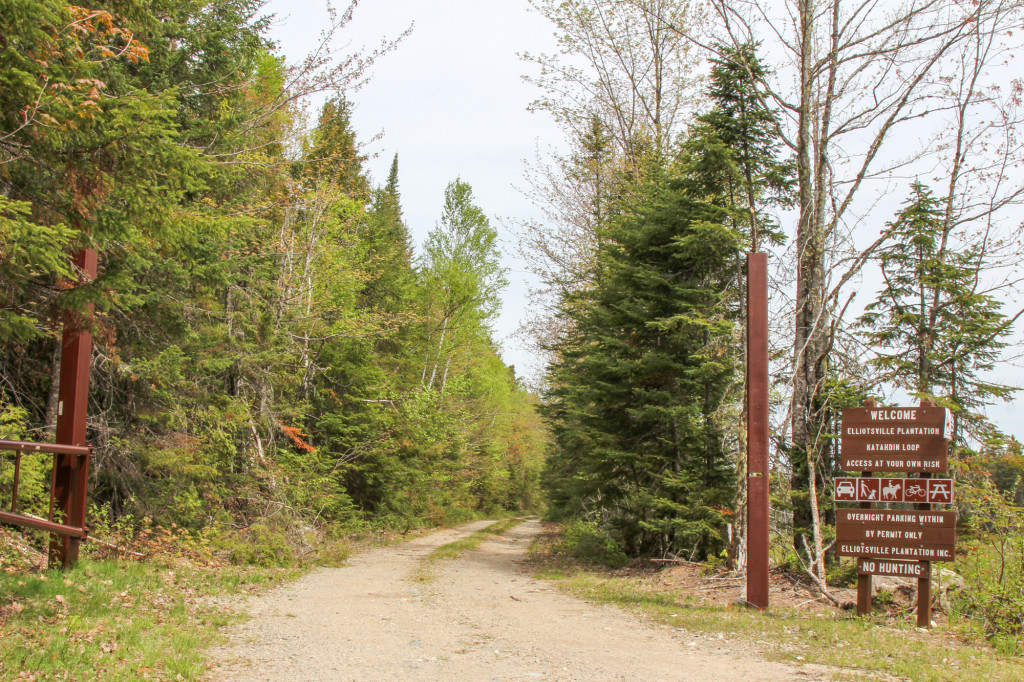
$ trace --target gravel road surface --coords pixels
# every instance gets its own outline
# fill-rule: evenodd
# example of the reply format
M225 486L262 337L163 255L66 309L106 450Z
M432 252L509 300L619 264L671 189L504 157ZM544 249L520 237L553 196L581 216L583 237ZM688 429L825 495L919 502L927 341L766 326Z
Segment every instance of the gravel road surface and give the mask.
M541 528L537 521L528 521L456 559L438 563L429 582L411 578L420 561L435 548L490 524L485 520L356 556L343 568L321 569L285 587L247 600L242 606L253 618L231 630L229 643L215 650L209 680L273 680L278 682L407 680L454 681L584 680L589 681L633 680L768 681L832 679L827 669L809 666L797 667L763 660L754 648L695 635L679 629L651 623L614 607L590 604L560 592L547 583L533 578L523 563L527 547Z

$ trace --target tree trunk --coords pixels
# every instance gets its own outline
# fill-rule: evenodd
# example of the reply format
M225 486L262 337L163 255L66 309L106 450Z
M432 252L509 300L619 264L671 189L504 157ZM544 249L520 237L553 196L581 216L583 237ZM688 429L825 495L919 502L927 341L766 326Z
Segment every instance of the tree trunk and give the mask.
M801 56L800 76L801 86L797 142L797 171L799 202L799 220L797 236L797 287L794 338L794 371L791 415L792 463L791 486L794 496L794 548L801 548L798 536L810 530L815 537L815 549L819 547L820 521L813 495L817 485L812 485L823 446L820 436L823 430L822 410L817 399L825 378L829 328L826 318L825 299L825 205L827 198L827 131L832 82L832 75L824 93L816 91L820 84L814 65L815 4L808 0L800 0Z
M56 436L56 425L59 407L59 377L62 352L62 342L58 337L54 342L54 348L53 357L50 369L50 381L45 412L44 439L51 442Z

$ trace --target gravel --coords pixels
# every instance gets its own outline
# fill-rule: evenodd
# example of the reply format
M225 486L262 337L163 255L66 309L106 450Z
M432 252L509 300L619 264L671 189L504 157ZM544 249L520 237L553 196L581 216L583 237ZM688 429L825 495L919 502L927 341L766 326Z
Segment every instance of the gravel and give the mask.
M523 562L527 546L541 529L537 521L528 521L454 560L439 562L432 570L433 580L420 581L410 578L420 561L436 547L465 536L491 523L485 520L359 555L343 568L319 570L283 588L247 600L242 606L253 618L229 631L229 643L214 650L209 680L274 680L279 682L325 680L659 680L766 681L831 679L828 669L764 661L754 649L650 622L611 606L593 605L560 592L549 584L531 577Z

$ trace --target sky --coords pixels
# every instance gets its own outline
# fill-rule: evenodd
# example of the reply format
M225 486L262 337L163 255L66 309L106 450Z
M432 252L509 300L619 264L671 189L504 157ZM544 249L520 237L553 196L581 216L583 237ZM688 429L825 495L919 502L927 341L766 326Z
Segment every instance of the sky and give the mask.
M527 0L362 0L337 46L373 48L385 38L395 38L413 23L413 32L372 67L370 83L348 97L354 103L353 124L370 157L367 167L376 184L384 183L394 154L399 156L399 183L405 220L418 247L441 216L445 186L458 177L472 186L476 201L501 234L510 283L495 331L504 359L522 375L537 363L514 336L528 302L529 275L514 257L514 236L509 228L518 221L540 219L540 213L516 188L523 186L524 160L532 158L536 150L558 145L562 133L545 113L530 113L526 107L540 93L520 77L529 69L516 53L554 51L555 45L551 24L530 10ZM297 63L316 45L327 18L324 0L271 0L265 11L277 15L270 33L289 63Z

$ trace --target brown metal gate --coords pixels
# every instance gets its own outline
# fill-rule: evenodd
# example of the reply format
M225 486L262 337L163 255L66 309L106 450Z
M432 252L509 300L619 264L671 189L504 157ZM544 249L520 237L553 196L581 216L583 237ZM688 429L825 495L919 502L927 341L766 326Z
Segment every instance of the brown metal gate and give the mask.
M77 559L80 542L87 534L85 522L88 471L92 448L59 444L43 444L20 441L0 440L0 451L14 451L14 476L10 511L0 511L0 522L49 532L60 536L56 557L64 567L68 567ZM18 497L22 456L26 454L53 454L48 519L18 512ZM51 547L51 562L53 562L55 548ZM55 513L62 519L54 521Z

